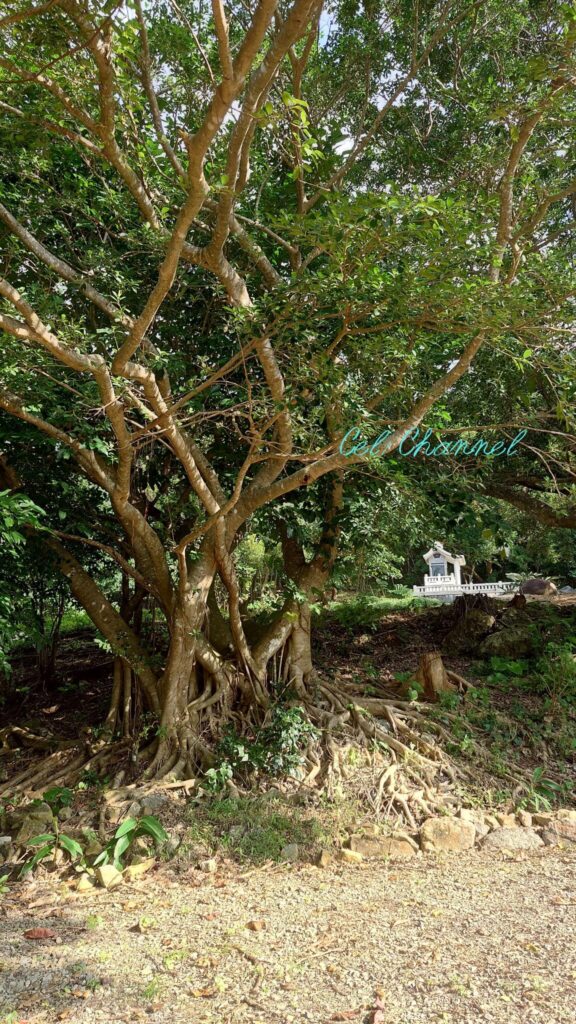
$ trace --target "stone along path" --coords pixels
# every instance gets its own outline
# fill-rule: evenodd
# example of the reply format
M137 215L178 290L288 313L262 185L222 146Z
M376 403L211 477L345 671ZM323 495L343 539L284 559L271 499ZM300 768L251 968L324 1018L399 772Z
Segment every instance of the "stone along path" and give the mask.
M576 851L547 848L535 853L468 852L457 856L421 856L398 863L335 864L325 870L310 866L287 865L241 873L231 866L222 865L216 874L204 875L192 868L178 876L169 864L117 890L76 893L61 882L49 880L16 887L1 898L0 1021L12 1024L51 1024L56 1021L84 1024L148 1021L152 1024L319 1024L347 1020L368 1024L562 1024L576 1021ZM49 930L44 939L26 938L24 933L36 928Z

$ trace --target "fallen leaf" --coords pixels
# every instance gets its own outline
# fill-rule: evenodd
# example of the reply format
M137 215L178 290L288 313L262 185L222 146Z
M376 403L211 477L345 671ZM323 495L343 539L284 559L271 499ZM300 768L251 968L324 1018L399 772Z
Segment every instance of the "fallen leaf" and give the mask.
M34 928L28 930L23 933L25 938L29 940L41 940L56 939L56 934L51 928Z
M375 1004L372 1013L370 1024L386 1024L385 1006L383 1001L384 993L382 989L377 989L375 995Z
M336 1012L330 1019L331 1022L351 1020L359 1016L361 1012L360 1008L352 1010Z
M245 927L252 931L257 932L266 929L266 922L261 919L257 920L252 920L247 923Z

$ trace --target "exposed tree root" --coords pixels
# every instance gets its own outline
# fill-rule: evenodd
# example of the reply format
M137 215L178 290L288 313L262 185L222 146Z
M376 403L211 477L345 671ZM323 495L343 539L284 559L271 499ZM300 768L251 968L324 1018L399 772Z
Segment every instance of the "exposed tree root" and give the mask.
M78 754L78 744L75 745L76 757L71 748L56 751L41 760L31 765L19 775L0 786L0 797L21 794L35 796L49 786L60 785L74 786L84 772L91 770L100 772L108 764L116 760L120 754L127 751L127 741L123 740L116 743L103 745L101 749L94 753L86 750L86 745Z
M469 768L451 758L447 749L455 742L449 726L459 716L433 703L406 701L395 696L369 697L354 693L335 682L313 676L299 685L296 703L306 711L318 734L309 740L305 754L305 777L286 782L312 792L322 791L334 799L344 788L351 769L351 750L364 751L360 796L374 818L392 818L412 830L424 816L458 809L465 784L474 782L478 765L488 767L490 752L474 736L468 739L468 754L473 758ZM270 709L252 701L244 676L241 682L220 672L218 678L204 671L202 692L195 691L170 734L164 732L141 751L128 735L114 741L95 740L88 731L79 742L65 741L61 749L36 745L51 752L0 787L0 796L20 794L35 795L54 784L76 785L83 772L107 773L114 778L106 799L107 806L123 804L150 790L182 787L187 793L200 784L207 767L219 764L215 746L226 724L234 721L239 735L251 735L269 721ZM118 664L107 726L115 718L116 733L123 733L130 708L121 704L130 691L122 664ZM452 689L456 684L462 693L469 684L456 674L446 671ZM526 779L510 770L508 778L516 787L526 787ZM285 686L292 680L284 664ZM437 663L431 667L438 674L445 669Z
M0 740L2 747L0 754L6 754L20 747L28 747L40 750L64 750L69 749L77 745L77 741L50 736L43 736L35 734L26 728L15 725L11 725L0 730Z

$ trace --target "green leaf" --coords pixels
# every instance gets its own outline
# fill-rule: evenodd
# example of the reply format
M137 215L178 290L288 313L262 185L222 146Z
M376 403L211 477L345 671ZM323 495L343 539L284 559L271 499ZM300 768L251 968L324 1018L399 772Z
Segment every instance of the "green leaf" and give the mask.
M81 846L77 841L66 835L59 834L59 844L74 858L79 857L83 857L83 851Z
M161 825L157 818L153 816L145 816L140 819L136 835L149 835L159 842L163 842L168 839L168 835Z
M52 843L46 845L37 851L29 863L24 866L20 873L20 878L34 869L42 860L47 858L52 852L54 848L54 844Z
M137 820L131 817L124 820L118 828L115 833L115 839L118 839L130 832L134 831L138 824Z
M130 846L132 838L130 835L124 835L116 841L113 852L113 861L116 866L122 856Z
M55 842L55 837L53 833L45 833L34 837L27 841L26 846L38 846L49 841Z

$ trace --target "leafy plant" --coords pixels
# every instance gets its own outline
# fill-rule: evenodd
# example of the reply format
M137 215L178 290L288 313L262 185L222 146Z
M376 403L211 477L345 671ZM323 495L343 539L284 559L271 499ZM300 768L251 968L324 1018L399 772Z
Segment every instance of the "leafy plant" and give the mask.
M519 805L529 810L539 811L540 810L550 810L554 803L565 790L565 786L552 780L545 776L545 767L539 766L534 771L532 775L531 785L525 797L521 801Z
M38 848L29 861L25 864L20 873L21 878L34 869L37 865L51 856L59 849L68 853L73 861L78 860L84 865L84 855L81 845L71 837L59 832L56 819L55 823L55 833L44 833L32 838L26 843L27 847Z
M205 774L207 788L216 792L222 789L228 780L237 775L259 771L266 775L275 777L292 773L299 768L303 761L302 750L305 740L316 735L317 731L307 718L303 709L299 706L287 707L276 705L273 710L270 723L258 731L252 740L240 737L232 730L226 732L219 746L219 751L223 756L223 760L219 766L208 770Z
M122 868L122 858L137 838L150 837L157 843L165 842L169 837L156 817L147 814L139 819L130 817L124 820L118 827L113 837L94 861L94 867L111 863L120 871Z
M555 714L563 708L572 708L576 702L576 657L574 645L570 643L556 643L552 642L547 644L543 658L538 662L539 672L537 678L537 684L540 691L548 697L551 709Z
M74 793L70 788L66 787L55 786L43 793L42 800L50 806L54 814L56 814L65 807L69 807L73 803Z

